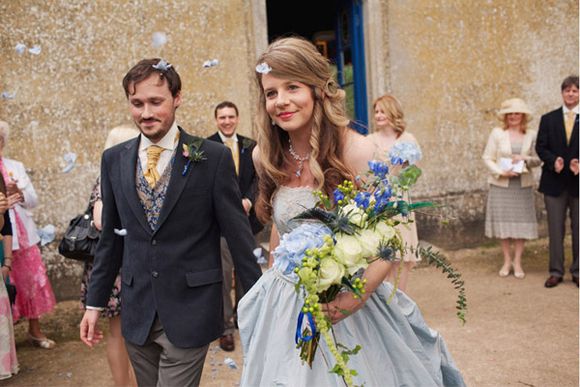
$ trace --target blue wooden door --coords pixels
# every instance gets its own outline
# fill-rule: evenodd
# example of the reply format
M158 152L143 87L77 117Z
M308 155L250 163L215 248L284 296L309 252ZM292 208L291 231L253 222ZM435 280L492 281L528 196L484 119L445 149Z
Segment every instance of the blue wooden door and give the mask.
M338 82L347 94L347 108L353 119L352 126L358 131L364 134L368 133L368 114L366 82L363 21L362 0L340 0L338 4L336 18L336 41L337 53L336 58Z

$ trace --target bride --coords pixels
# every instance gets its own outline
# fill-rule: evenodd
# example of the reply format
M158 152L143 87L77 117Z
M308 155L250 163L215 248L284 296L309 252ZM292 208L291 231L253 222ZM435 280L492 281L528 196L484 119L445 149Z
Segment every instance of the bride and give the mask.
M344 109L344 93L335 82L328 62L311 43L301 38L292 37L277 40L260 56L256 70L260 94L258 147L254 151L253 157L259 176L259 193L255 209L263 221L274 220L270 243L271 252L279 244L280 236L290 231L290 219L316 203L315 190L321 190L330 195L339 183L367 170L367 163L376 148L367 138L347 128L348 122ZM350 358L349 367L358 371L354 384L370 386L437 386L464 385L463 379L440 335L427 326L416 304L400 291L390 303L386 303L393 288L383 281L389 270L390 263L377 259L365 270L366 292L362 298L356 300L351 292L342 292L325 308L334 325L335 340L351 349L360 343L362 350ZM303 301L295 289L296 279L284 275L275 268L270 268L241 300L238 309L238 324L245 358L241 386L344 386L343 378L331 372L333 357L322 339L311 368L301 362L294 340L296 323Z

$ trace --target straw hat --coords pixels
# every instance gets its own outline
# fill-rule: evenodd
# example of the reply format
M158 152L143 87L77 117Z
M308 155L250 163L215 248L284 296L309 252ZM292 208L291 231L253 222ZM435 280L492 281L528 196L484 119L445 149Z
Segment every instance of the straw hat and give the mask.
M519 98L511 98L513 99L508 99L502 102L501 107L497 115L498 119L503 122L506 114L511 113L522 113L526 115L528 123L532 118L532 113L525 102Z

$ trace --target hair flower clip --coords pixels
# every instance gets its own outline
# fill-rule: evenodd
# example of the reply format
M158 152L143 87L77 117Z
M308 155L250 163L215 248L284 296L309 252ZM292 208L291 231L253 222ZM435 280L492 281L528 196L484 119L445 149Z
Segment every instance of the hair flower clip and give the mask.
M172 66L171 64L167 62L163 59L159 59L161 60L156 64L151 66L153 67L153 68L162 72L167 72Z
M263 74L267 74L272 71L272 69L266 62L262 62L256 66L256 72Z

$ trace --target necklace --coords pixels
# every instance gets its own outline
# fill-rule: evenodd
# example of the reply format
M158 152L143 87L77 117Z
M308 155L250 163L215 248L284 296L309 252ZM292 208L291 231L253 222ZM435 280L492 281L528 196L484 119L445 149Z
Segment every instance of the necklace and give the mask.
M296 177L300 177L303 169L304 161L305 161L309 160L310 156L310 152L308 152L305 156L301 156L296 153L293 147L291 140L289 138L289 152L293 159L298 162L298 167L296 171L295 170L295 175Z

